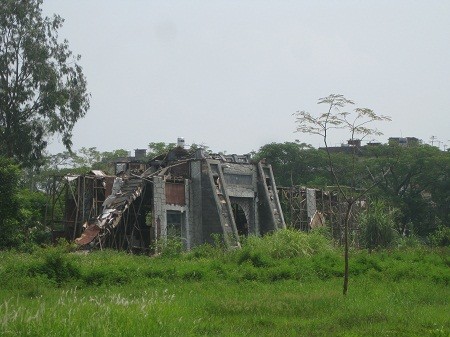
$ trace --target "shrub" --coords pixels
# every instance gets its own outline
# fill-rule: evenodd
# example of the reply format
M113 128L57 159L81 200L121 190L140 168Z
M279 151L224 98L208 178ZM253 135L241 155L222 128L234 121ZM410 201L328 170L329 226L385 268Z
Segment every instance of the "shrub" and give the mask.
M370 250L380 247L386 248L393 244L398 236L395 227L395 218L397 210L388 208L382 201L376 201L371 203L369 209L360 215L359 219L361 227L361 241L364 247L368 248Z
M399 236L397 240L397 247L400 248L417 248L421 246L422 246L422 242L420 238L416 235L412 233L408 234L410 235L404 236Z
M72 279L78 279L81 275L80 271L78 267L60 247L47 247L43 252L44 261L35 265L30 268L30 275L44 275L48 278L54 281L59 285Z
M166 257L170 258L182 256L180 255L184 252L183 245L181 238L175 237L168 237L167 239L158 241L155 245L154 249L155 253L159 253L161 257Z
M450 246L450 227L444 226L445 225L440 225L436 231L429 236L429 241L430 245L437 247L446 247Z

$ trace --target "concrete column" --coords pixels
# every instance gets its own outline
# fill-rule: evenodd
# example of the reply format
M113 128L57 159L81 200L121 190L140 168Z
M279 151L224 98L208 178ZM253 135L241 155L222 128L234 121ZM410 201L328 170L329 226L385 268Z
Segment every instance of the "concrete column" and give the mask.
M166 206L165 189L165 183L162 177L153 177L153 189L154 194L153 205L154 217L155 237L158 241L158 239L166 238L167 234L167 228L166 209L165 204Z

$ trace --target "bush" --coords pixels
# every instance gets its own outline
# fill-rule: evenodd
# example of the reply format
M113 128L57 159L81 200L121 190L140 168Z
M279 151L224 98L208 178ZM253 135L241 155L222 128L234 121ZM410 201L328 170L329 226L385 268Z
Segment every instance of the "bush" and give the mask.
M444 226L445 225L440 225L436 231L429 236L429 242L431 246L440 247L446 247L450 246L450 227Z
M50 228L46 227L43 221L45 213L47 198L42 192L33 192L27 189L21 189L18 194L18 201L20 205L18 221L20 222L24 235L24 239L23 243L26 245L35 244L41 245L46 244L50 244L51 240L51 232Z
M423 244L421 238L416 235L412 233L408 234L410 235L403 236L399 236L397 240L396 239L397 244L397 248L418 248L422 246Z
M159 253L160 256L163 257L171 258L176 257L180 257L184 251L183 244L181 240L181 238L175 237L168 237L167 239L156 242L155 247L154 246L155 253Z
M35 265L30 268L30 275L44 275L49 279L55 281L59 285L60 285L73 279L79 279L81 275L80 271L78 267L70 258L64 250L59 247L47 247L43 252L43 262L39 263Z
M392 245L398 237L397 231L395 229L395 218L397 210L388 208L382 201L376 201L371 203L368 209L360 215L359 219L361 227L361 242L364 247L370 250L380 247L386 248Z

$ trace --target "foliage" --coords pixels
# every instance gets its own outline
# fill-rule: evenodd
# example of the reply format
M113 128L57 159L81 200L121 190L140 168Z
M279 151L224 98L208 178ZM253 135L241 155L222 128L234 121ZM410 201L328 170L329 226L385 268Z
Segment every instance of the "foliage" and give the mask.
M355 163L356 171L363 173L354 179L355 188L373 187L370 191L371 196L399 210L397 221L400 234L410 237L413 233L423 239L437 229L440 224L450 225L450 196L448 192L450 188L450 154L428 145L419 145L411 147L402 147L390 144L388 145L364 146L358 151ZM327 164L326 152L322 149L314 149L295 143L272 143L262 146L254 158L258 160L265 158L267 162L272 165L276 182L281 186L301 185L320 188L333 182ZM342 184L350 187L352 183L352 153L344 152L329 154Z
M276 176L277 185L282 186L307 185L313 187L323 187L331 183L331 177L327 168L327 157L324 151L312 148L311 145L288 142L283 143L272 143L262 146L256 154L254 160L260 160L264 159L271 165Z
M314 116L308 112L304 111L297 111L295 114L297 127L296 132L311 134L320 136L323 140L328 158L328 165L334 181L337 185L343 197L348 201L354 199L351 193L349 196L341 187L346 185L352 188L353 192L357 187L358 183L358 179L361 175L366 176L366 172L361 172L361 167L358 165L357 146L351 146L350 167L351 181L346 184L342 184L335 158L331 156L330 148L328 144L330 132L336 129L342 129L349 133L349 141L352 145L356 140L362 140L368 136L373 135L381 135L381 132L374 128L370 128L369 125L374 122L389 121L389 117L374 113L371 109L365 108L356 108L353 112L343 111L347 106L355 103L341 95L332 94L318 100L318 104L324 104L328 107L327 111L318 116Z
M445 247L449 247L450 245L450 227L442 225L440 225L436 231L432 233L429 237L430 244L433 246L439 247L440 246Z
M359 221L361 228L361 240L363 245L370 250L381 247L386 248L392 245L395 241L398 234L396 230L396 209L390 209L381 201L372 201L365 212L361 213L359 217Z
M177 257L181 255L183 251L183 244L181 238L177 237L169 237L164 240L158 240L155 244L153 248L154 252L159 255L163 257L167 257L172 258Z
M101 153L101 161L93 164L92 168L101 170L108 174L114 174L114 170L111 164L113 161L119 158L125 158L128 156L128 152L124 149L119 149L111 151L106 151Z
M123 149L119 149L112 151L99 152L96 147L87 148L83 147L79 150L75 151L64 151L64 152L46 156L43 160L43 164L38 170L30 169L23 170L21 185L32 190L38 190L50 194L53 183L53 176L63 176L69 174L85 174L92 170L101 170L107 174L114 174L113 160L120 158L128 157L128 152Z
M67 254L61 246L57 246L55 247L48 247L46 250L42 251L43 255L43 261L40 263L38 263L29 270L31 275L42 275L55 282L59 285L63 283L68 282L79 277L80 273L79 268L74 262Z
M19 167L13 163L13 161L0 156L0 249L8 248L17 245L21 240L19 231L17 229L17 219L19 215L18 188L18 184L20 173Z
M121 158L128 157L128 151L121 149L111 151L99 152L96 147L85 148L83 146L80 150L68 152L68 151L48 156L46 162L47 167L46 171L52 170L56 171L65 169L69 169L73 171L78 170L88 171L93 169L102 170L106 172L111 171L110 162L116 159Z
M448 192L450 188L450 154L428 145L421 145L410 147L404 147L388 145L365 149L364 160L372 172L385 170L384 179L378 181L373 193L377 198L381 198L401 211L400 221L403 227L403 233L407 230L407 225L412 223L414 232L423 238L438 228L439 223L450 224L450 196Z
M50 156L50 162L55 169L61 168L69 169L73 172L80 172L84 173L91 170L101 170L108 174L113 174L114 172L113 161L120 158L127 158L129 155L128 151L122 149L118 149L111 151L106 151L102 152L98 151L96 147L89 147L91 148L82 147L81 149L71 152L63 152L62 154L58 154L54 156ZM59 158L64 158L64 160L59 163L54 161Z
M149 151L146 156L150 159L154 158L161 155L165 154L176 147L176 143L167 143L167 144L163 142L152 142L148 144Z
M56 133L61 135L63 144L70 150L72 131L75 123L84 116L89 107L89 95L86 91L86 80L79 64L80 56L73 56L66 40L58 42L58 30L62 27L63 19L56 15L52 18L42 17L42 0L4 0L0 5L0 154L11 158L15 158L24 166L40 166L44 150L47 145L46 139Z
M43 221L44 219L47 200L47 196L43 193L38 191L31 191L25 188L23 188L18 192L19 212L18 218L19 226L25 235L21 244L27 246L35 244L43 245L44 244L49 244L51 240L51 233L50 228L46 227Z
M151 142L147 145L149 150L147 154L147 158L150 159L166 154L178 146L177 145L176 143L155 142ZM189 147L188 151L193 152L198 149L203 149L206 153L211 153L211 151L208 146L202 143L200 144L192 143Z
M18 166L8 159L0 157L0 249L18 247L37 243L40 244L48 242L50 233L45 227L42 222L45 211L46 198L44 194L40 192L33 192L24 188L19 188L20 170Z

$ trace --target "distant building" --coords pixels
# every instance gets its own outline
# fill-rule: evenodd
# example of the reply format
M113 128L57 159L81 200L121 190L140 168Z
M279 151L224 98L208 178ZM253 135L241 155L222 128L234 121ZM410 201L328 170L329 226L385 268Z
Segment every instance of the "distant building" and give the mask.
M328 147L328 151L331 153L345 153L350 154L354 152L355 150L355 153L360 154L361 150L364 146L361 146L361 140L359 139L351 139L347 141L347 144L341 144L341 146L332 146ZM326 150L326 148L325 147L321 147L318 149Z
M388 140L388 144L391 145L397 145L407 147L420 145L422 141L419 139L415 137L390 137Z
M330 153L345 153L350 154L355 153L359 155L363 153L365 147L371 147L380 146L383 144L379 142L370 142L365 145L362 145L362 141L359 139L349 139L346 144L342 144L339 146L331 146L327 148ZM390 137L388 141L388 145L397 145L407 147L416 146L421 144L422 142L421 140L415 137ZM326 150L325 146L318 149Z

